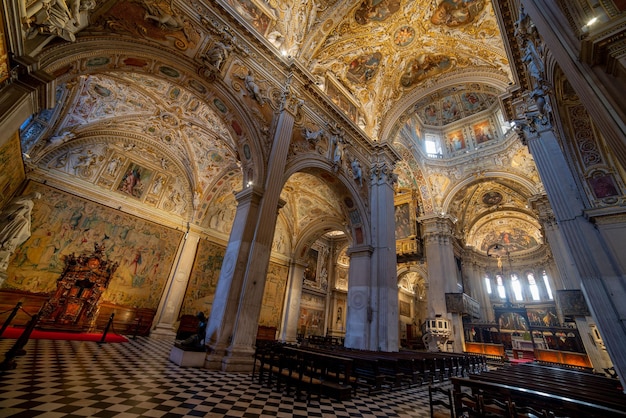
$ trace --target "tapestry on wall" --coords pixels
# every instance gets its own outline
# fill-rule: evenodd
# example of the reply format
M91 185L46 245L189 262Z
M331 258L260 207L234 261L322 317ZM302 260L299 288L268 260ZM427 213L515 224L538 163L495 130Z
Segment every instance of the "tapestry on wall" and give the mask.
M210 316L211 311L225 251L225 247L206 240L200 240L181 311L181 315L195 315L202 311L205 315ZM259 325L279 328L284 300L289 267L270 262L268 269L264 293L259 321Z
M12 197L21 183L22 183L25 177L24 171L22 163L21 150L19 140L19 135L16 133L12 138L7 141L4 145L0 146L0 167L3 167L0 171L0 208L4 206Z
M102 301L127 306L156 309L173 263L183 233L142 219L38 183L30 183L24 193L40 192L43 198L37 200L32 212L31 225L31 237L16 250L10 262L5 288L28 291L34 293L51 293L56 287L56 283L64 268L64 257L74 254L81 254L92 249L96 243L103 246L106 257L119 265L102 297Z
M201 311L208 317L210 315L223 260L225 252L225 247L205 240L200 240L197 248L195 260L191 272L183 304L181 311L181 315L195 315Z
M259 325L263 326L280 328L280 324L283 308L289 267L270 262L266 276L266 280L259 321Z

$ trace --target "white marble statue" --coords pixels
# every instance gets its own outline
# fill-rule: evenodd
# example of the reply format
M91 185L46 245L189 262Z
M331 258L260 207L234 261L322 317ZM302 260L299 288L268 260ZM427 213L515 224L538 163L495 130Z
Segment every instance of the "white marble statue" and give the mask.
M37 192L31 194L20 196L14 199L4 207L0 215L0 271L6 271L9 259L17 247L26 241L31 236L31 214L35 199L41 198L41 194Z

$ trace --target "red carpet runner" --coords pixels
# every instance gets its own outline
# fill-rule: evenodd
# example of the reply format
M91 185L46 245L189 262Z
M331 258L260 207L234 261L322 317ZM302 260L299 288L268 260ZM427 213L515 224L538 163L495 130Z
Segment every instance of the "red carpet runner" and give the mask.
M63 340L94 341L99 342L102 338L102 333L77 333L57 331L47 331L34 329L30 335L30 339L40 339ZM16 339L21 335L24 330L23 328L8 327L0 337L3 339ZM129 342L126 337L112 333L108 333L104 342L111 343Z

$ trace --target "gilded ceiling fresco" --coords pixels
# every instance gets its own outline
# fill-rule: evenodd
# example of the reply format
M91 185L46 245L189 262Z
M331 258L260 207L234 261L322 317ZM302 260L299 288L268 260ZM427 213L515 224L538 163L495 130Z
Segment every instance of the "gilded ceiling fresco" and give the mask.
M161 0L122 0L111 3L94 17L84 36L101 35L135 39L166 49L181 57L181 63L158 61L138 54L129 56L95 53L71 67L53 69L71 80L61 90L63 111L48 140L34 148L48 169L97 184L112 194L187 218L226 238L231 231L236 201L232 191L241 189L244 176L250 177L252 156L242 122L233 116L233 101L226 105L228 94L243 100L254 120L266 123L273 117L273 74L265 68L251 68L254 54L273 52L281 59L295 60L313 76L317 87L373 141L383 140L381 130L393 133L392 140L401 158L396 167L397 188L415 191L419 216L444 213L458 219L456 233L481 252L492 243L515 237L513 251L529 250L542 242L540 231L526 206L530 196L541 191L535 165L526 150L511 145L514 141L496 116L500 96L513 79L491 2L484 0L383 0L354 2L323 0L217 0L220 5L243 23L237 30L249 29L266 40L262 51L249 43L244 47L231 28L219 28L204 18L200 11L213 7L201 0L190 3ZM321 220L331 220L337 225L348 220L354 209L332 172L295 173L285 184L281 198L287 203L281 208L273 248L283 254ZM424 151L425 134L438 134L440 159L431 161ZM91 137L102 130L116 136L115 140ZM38 133L46 130L46 115L42 113ZM508 181L491 181L496 174L507 176ZM331 129L311 124L312 132ZM70 76L87 69L91 75ZM364 170L358 180L368 179L369 173ZM267 126L259 126L262 135L267 135ZM468 82L480 74L482 82ZM392 108L399 101L405 108Z

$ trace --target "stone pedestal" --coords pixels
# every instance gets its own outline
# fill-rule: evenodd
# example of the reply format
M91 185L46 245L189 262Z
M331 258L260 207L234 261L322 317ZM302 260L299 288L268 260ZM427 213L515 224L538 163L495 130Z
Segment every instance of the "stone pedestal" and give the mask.
M204 349L200 350L183 349L179 347L173 346L170 352L169 360L181 367L204 367L205 360L206 356L206 352Z

